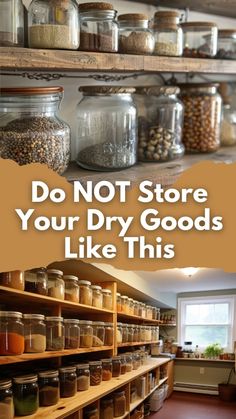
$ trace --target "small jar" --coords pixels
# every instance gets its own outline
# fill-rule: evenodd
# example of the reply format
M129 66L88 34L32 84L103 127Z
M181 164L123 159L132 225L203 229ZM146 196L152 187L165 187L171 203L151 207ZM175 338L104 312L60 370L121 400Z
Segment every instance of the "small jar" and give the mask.
M15 289L22 291L24 291L25 287L24 272L22 271L16 270L18 271L5 272L0 274L0 285Z
M39 404L39 392L37 380L37 375L27 375L13 378L13 393L15 413L16 416L25 416L34 414L38 410Z
M156 320L160 320L160 308L156 308L156 314L157 312L156 316Z
M129 325L131 324L127 325L128 331L128 337L127 341L130 343L133 343L133 339L134 331L133 325Z
M65 300L76 303L79 303L79 288L78 277L71 275L64 275L63 278L65 285Z
M218 30L218 43L217 54L217 58L224 59L230 59L235 60L236 58L236 30L226 29L220 29L222 30Z
M104 322L93 322L93 347L97 347L104 346L105 333Z
M151 331L151 327L150 326L146 326L145 333L145 337L146 335L145 340L148 342L152 341L151 340L152 335Z
M0 2L0 47L24 47L24 5L22 0L5 0Z
M79 4L80 28L80 50L96 52L118 52L118 27L116 19L117 13L114 9L112 4L94 2L96 3L85 3Z
M119 417L124 415L126 411L126 400L125 391L116 391L118 392L114 392L114 417Z
M102 381L107 381L111 380L112 376L112 359L102 359Z
M112 377L119 377L121 374L121 358L120 356L116 356L112 358Z
M45 268L36 268L38 269L34 269L26 271L25 272L24 274L25 278L25 291L26 291L42 295L47 295L48 291L47 290L47 273Z
M129 311L129 315L133 315L134 313L134 300L131 298L129 298L128 301Z
M198 58L211 58L216 56L217 50L218 29L216 24L213 22L185 22L180 24L183 30L184 38L184 43L183 56L187 57Z
M121 344L122 342L124 343L122 339L122 332L123 328L122 323L117 323L116 336L116 338L117 344Z
M90 373L90 385L93 386L100 385L102 381L102 362L100 361L92 361L89 363Z
M93 406L86 407L83 412L83 419L98 419L100 418L99 411L97 407L98 406L93 405Z
M101 399L100 406L100 419L113 419L114 417L113 396L109 396L108 397Z
M16 312L0 311L0 355L19 355L23 354L24 350L24 326L22 320L22 313Z
M123 353L123 355L121 355L121 375L124 375L126 372L126 357Z
M64 319L65 333L65 349L78 349L80 345L80 327L79 325L80 321L76 319Z
M149 320L152 320L152 307L151 306L147 306L146 318Z
M149 55L153 54L154 46L154 36L152 31L149 27L149 23L148 18L145 14L140 14L135 13L131 14L123 14L118 16L119 30L119 52L124 54Z
M127 353L125 354L126 360L126 372L131 372L133 369L133 357L132 353Z
M133 370L138 370L136 369L140 368L141 364L141 357L139 353L137 352L136 351L133 355Z
M128 326L127 324L123 324L122 327L122 343L127 343L128 341Z
M140 329L140 340L141 342L145 342L146 340L146 328L145 326L141 326Z
M63 398L71 397L75 395L77 391L77 379L76 368L74 367L65 367L59 369L60 385L60 397Z
M138 326L136 325L134 325L133 330L133 342L135 343L139 342L139 333Z
M1 380L0 383L0 419L13 419L14 417L14 408L13 399L12 384L11 380Z
M179 24L180 18L180 13L176 11L157 11L154 16L154 27L153 27L155 39L154 55L165 56L181 56L183 53L183 33L182 29Z
M78 364L77 366L76 364L77 382L77 391L85 391L89 389L90 385L90 373L89 364Z
M122 311L121 298L121 294L119 293L117 293L116 296L117 297L116 302L116 306L117 312L121 312Z
M106 346L113 346L114 342L114 327L113 323L105 323L104 325L105 329L105 333L104 344ZM121 343L120 341L119 343Z
M102 287L97 285L93 285L91 286L92 292L92 306L96 307L97 308L103 308L103 302Z
M50 371L42 371L38 373L39 396L39 404L41 407L45 406L49 406L56 405L59 401L60 396L59 377L59 372L55 370L53 371L54 370Z
M222 118L221 127L221 145L224 146L232 146L236 144L236 109L231 108L230 104L226 102L223 106Z
M112 292L111 290L107 289L102 289L103 301L103 309L109 310L112 311L113 309Z
M63 350L65 345L64 326L62 317L50 316L51 317L46 317L46 349L49 351L56 351Z
M46 349L46 333L45 316L40 314L23 314L24 324L24 331L25 347L24 351L27 353L43 353Z
M88 321L82 320L80 322L80 347L83 348L91 348L93 345L93 332L92 321Z
M80 304L91 306L92 304L92 295L91 282L89 281L83 280L79 280L80 294Z
M65 284L63 278L63 272L59 270L52 269L48 269L50 270L47 270L48 280L48 296L58 299L64 300L65 294Z
M134 316L139 316L139 302L138 301L134 301Z
M129 314L129 307L128 296L122 295L121 298L121 309L122 313Z

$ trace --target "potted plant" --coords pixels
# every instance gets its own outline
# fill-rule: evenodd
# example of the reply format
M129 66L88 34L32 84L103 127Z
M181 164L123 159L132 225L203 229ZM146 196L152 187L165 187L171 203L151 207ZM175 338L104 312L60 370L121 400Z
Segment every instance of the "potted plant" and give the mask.
M219 343L213 343L215 344L208 345L205 350L204 353L205 358L215 359L220 357L219 356L223 353L223 350Z

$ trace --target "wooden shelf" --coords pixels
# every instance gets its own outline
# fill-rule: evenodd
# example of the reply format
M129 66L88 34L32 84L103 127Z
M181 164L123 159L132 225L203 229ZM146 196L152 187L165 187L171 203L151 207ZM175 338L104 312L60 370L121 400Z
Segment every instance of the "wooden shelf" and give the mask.
M125 347L140 346L142 346L154 344L160 342L158 341L150 341L152 342L148 341L150 342L140 342L130 343L132 342L125 343L121 343L117 345L118 348Z
M159 380L159 382L144 398L140 398L134 401L134 402L130 404L130 412L134 410L136 408L149 397L163 384L167 381L168 377L164 377L166 378Z
M155 320L145 319L144 318L139 316L126 314L124 313L119 312L117 313L118 321L119 323L119 319L129 321L141 322L146 324L159 325L160 323L160 321L159 320Z
M230 74L235 75L236 71L236 61L230 60L203 59L149 56L116 54L112 53L97 53L77 51L53 50L34 49L24 48L15 48L1 47L0 51L1 71L27 71L80 72L136 72L147 72L154 73L158 72L167 73L187 73Z
M235 360L227 360L215 359L199 358L176 358L173 360L182 361L187 361L191 362L189 361L200 362L209 362L226 363L235 363Z

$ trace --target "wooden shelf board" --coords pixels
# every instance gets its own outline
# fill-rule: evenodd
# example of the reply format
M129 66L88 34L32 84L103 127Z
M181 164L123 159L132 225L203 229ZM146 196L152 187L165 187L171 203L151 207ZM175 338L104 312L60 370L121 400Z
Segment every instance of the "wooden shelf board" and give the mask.
M181 361L187 361L191 362L189 361L200 362L209 362L226 363L235 363L235 360L227 360L215 359L199 358L174 358L174 360Z
M149 345L154 344L160 342L158 341L150 341L152 342L148 341L150 342L141 342L129 343L131 342L127 343L121 343L117 345L118 348L125 347L140 346Z
M155 325L159 325L160 323L160 321L159 320L155 320L145 319L144 318L139 316L126 314L124 313L119 312L117 313L118 321L120 320L118 319L132 320L141 322Z
M53 50L1 47L0 52L1 70L16 71L28 71L85 72L96 71L105 72L148 72L153 73L157 72L168 73L172 72L179 73L188 73L225 74L230 74L234 75L236 72L236 61L232 60L200 59L176 57L163 57L135 55L127 55L115 53L100 53L76 51Z
M140 398L136 400L132 403L130 405L130 412L134 410L136 408L149 397L164 383L167 381L168 377L164 377L166 378L161 379L157 385L143 398Z

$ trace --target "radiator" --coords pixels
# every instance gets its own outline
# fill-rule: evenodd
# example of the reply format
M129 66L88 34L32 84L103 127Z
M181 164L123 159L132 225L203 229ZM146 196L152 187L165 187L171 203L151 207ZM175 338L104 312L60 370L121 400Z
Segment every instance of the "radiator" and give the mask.
M174 385L174 390L177 391L188 392L193 393L197 393L213 395L218 395L218 386L216 385L198 384L182 382L175 382Z

